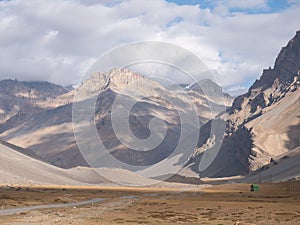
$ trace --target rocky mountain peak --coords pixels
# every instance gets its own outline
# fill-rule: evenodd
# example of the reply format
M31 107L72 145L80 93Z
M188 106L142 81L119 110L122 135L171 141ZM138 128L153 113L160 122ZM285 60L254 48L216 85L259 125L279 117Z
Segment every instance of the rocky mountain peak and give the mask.
M195 92L196 93L208 100L217 104L224 106L229 107L232 105L233 99L229 94L225 93L223 89L217 84L211 80L209 79L203 79L191 85L187 88L189 94L195 96ZM200 96L196 97L199 98L199 97Z
M113 69L109 71L104 73L98 72L96 72L92 74L90 79L102 85L101 89L105 89L108 85L112 86L118 89L121 89L130 84L140 79L144 79L145 77L141 75L127 69Z
M165 88L157 82L135 72L131 71L127 69L113 69L107 72L95 72L87 79L81 85L78 90L82 99L87 98L90 96L97 95L102 92L109 90L118 93L122 92L123 90L130 91L146 96L150 93L155 96L157 91L161 90L165 90Z
M97 96L99 105L99 111L101 115L111 111L111 107L117 95L125 95L130 98L137 95L131 95L132 93L139 94L144 94L147 89L142 87L142 85L150 87L155 87L159 86L159 83L153 82L154 85L151 85L152 81L144 76L134 72L127 69L113 69L107 72L96 72L92 73L90 77L85 80L80 87L76 90L77 92L75 99L81 101L93 97ZM146 84L150 83L150 85Z
M274 69L278 71L278 72L283 71L284 73L283 68L284 69L288 70L286 71L285 72L289 72L290 74L294 74L298 73L299 69L300 55L300 30L298 31L297 31L295 36L288 42L287 46L283 47L280 52L275 62L275 64ZM283 79L284 77L285 76L281 77Z
M218 90L222 89L219 85L209 79L205 79L201 80L191 85L189 88L190 89L200 93L204 94L202 89L204 86L209 88L210 89L214 90Z
M271 87L275 83L280 84L284 86L287 86L294 82L294 76L299 78L300 70L300 31L297 31L296 35L288 42L287 46L283 47L280 52L275 62L274 68L265 69L260 79L256 81L250 89L251 90L255 89L259 89L264 90Z
M274 68L264 69L261 78L252 85L247 93L236 98L231 109L229 110L229 114L236 114L234 121L235 125L239 125L243 123L248 122L262 113L263 109L279 101L288 93L297 90L300 85L300 31L298 31L292 40L290 40L286 46L282 48L275 62Z

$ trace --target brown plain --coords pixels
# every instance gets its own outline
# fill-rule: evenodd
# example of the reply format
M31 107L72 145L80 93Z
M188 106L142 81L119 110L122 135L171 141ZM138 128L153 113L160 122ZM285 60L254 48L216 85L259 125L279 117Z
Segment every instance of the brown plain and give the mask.
M275 184L260 184L260 192L250 192L250 184L230 184L214 186L204 189L192 189L186 192L179 189L164 189L112 187L65 187L59 186L55 187L37 186L26 187L0 188L0 205L2 209L39 205L76 202L96 198L106 198L101 202L75 207L45 209L23 212L13 215L1 216L0 224L89 224L171 224L232 225L238 222L242 224L270 225L279 224L286 225L293 224L299 224L300 218L300 181L287 183Z

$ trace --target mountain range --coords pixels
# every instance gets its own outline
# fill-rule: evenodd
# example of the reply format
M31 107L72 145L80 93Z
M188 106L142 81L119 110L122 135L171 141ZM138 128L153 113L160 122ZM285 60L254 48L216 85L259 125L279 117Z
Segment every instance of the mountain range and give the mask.
M95 106L95 116L91 119L104 145L114 157L131 165L144 166L156 163L164 159L174 150L180 137L180 119L179 112L195 111L199 120L200 128L198 143L185 167L189 171L201 178L206 177L227 177L241 175L246 176L250 179L260 174L279 180L290 179L300 177L300 170L297 166L297 160L300 156L300 87L300 30L293 39L280 51L273 68L265 69L260 78L249 88L248 92L234 99L222 91L221 87L209 80L203 80L191 85L180 85L167 88L158 83L142 75L126 69L115 69L105 72L95 72L77 88L69 90L61 86L47 82L23 82L15 80L0 80L0 138L5 146L18 146L13 148L36 160L41 161L63 168L72 168L80 166L89 166L82 156L76 143L73 131L72 108L74 101L85 102L92 96L97 95ZM151 135L149 128L149 121L154 118L165 121L166 127L165 139L151 151L135 151L125 146L116 136L111 119L114 102L121 95L125 102L136 102L130 113L129 122L131 130L137 138L145 139ZM205 170L201 169L201 162L206 158L205 154L219 151L214 161ZM226 124L224 137L212 129L213 124ZM137 93L136 98L124 91L129 86ZM222 92L222 97L211 95L207 96L202 86L211 93ZM169 101L176 102L176 106L172 105ZM80 93L80 99L75 97ZM212 105L215 110L211 111Z
M73 134L72 115L72 102L75 95L80 93L80 101L84 101L94 94L98 94L94 119L99 134L104 144L114 156L126 162L141 165L151 164L161 160L173 151L180 134L180 124L178 110L186 111L191 105L186 102L193 102L201 125L213 118L222 111L231 105L233 99L228 94L224 94L224 99L218 99L213 96L209 100L196 83L187 89L168 90L157 82L151 80L144 76L125 69L116 69L103 73L95 73L81 84L79 88L69 91L60 86L44 82L21 82L13 80L2 80L0 85L5 86L5 90L1 89L2 117L0 128L0 138L8 142L33 151L44 160L54 165L65 168L69 168L77 166L88 166L79 151ZM162 143L153 151L139 153L128 148L120 143L114 132L111 121L111 112L114 101L118 95L122 95L122 90L131 83L137 86L133 88L144 98L135 104L130 117L131 128L136 136L140 138L145 138L149 136L148 122L153 118L158 118L168 123L168 130ZM206 85L217 92L223 90L217 84L204 79L200 85ZM176 101L177 110L166 100ZM212 103L217 110L212 113L211 108ZM125 94L127 100L133 100L131 96ZM45 91L40 93L44 86Z

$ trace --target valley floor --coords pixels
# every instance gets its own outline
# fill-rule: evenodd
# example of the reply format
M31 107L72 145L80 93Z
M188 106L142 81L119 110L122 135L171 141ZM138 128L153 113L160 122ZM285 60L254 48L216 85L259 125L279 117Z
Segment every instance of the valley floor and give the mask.
M178 189L167 189L105 187L101 188L89 187L0 187L0 224L115 224L195 224L232 225L237 221L253 223L257 225L292 224L298 224L300 220L300 182L277 184L260 184L260 192L250 192L250 184L229 184L209 187L205 189L199 188L182 191ZM10 215L5 215L7 209L45 205L58 205L57 207L23 211ZM101 201L90 202L76 206L76 202L99 199L100 197ZM73 203L66 208L63 204Z

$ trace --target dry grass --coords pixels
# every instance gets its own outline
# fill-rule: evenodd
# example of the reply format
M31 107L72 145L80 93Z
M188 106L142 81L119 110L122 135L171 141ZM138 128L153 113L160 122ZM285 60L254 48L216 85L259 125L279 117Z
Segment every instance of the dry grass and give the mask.
M29 224L183 224L232 225L238 221L250 223L255 223L256 225L281 224L285 225L296 224L300 221L300 186L299 182L292 183L292 189L291 193L286 192L286 184L262 184L260 192L254 193L249 191L249 185L245 184L225 185L212 187L203 191L197 190L182 192L178 190L147 189L121 188L78 188L35 188L6 190L2 189L0 192L0 204L2 208L9 208L43 204L60 203L65 203L94 198L106 198L106 200L92 205L86 205L74 208L48 209L29 211L10 216L1 216L0 224L23 224L29 221L33 221Z

